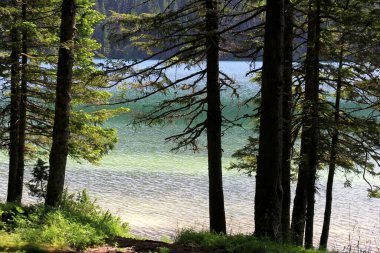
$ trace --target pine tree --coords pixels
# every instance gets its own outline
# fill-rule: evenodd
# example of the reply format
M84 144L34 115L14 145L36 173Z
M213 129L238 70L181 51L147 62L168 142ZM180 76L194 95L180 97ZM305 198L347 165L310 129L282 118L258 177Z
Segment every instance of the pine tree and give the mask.
M282 148L282 186L283 190L282 211L282 220L281 224L283 241L287 242L290 238L290 217L291 195L291 165L293 144L292 128L293 100L293 59L293 38L294 34L293 27L293 6L290 0L285 0L285 12L284 16L285 20L284 37L284 69L283 80L284 78L283 97L283 125Z
M73 71L74 55L74 40L76 29L75 21L76 21L77 4L75 0L63 0L61 10L60 45L57 72L57 79L56 98L53 137L53 142L49 159L49 177L47 187L47 191L45 204L51 206L55 206L58 204L63 192L64 188L65 171L68 153L69 139L70 132L69 128L70 116L70 106Z
M375 2L369 0L365 3L353 1L354 2L332 4L331 8L335 18L323 33L325 43L323 56L338 64L323 64L323 73L327 84L333 86L336 93L331 95L336 97L334 103L330 102L332 118L331 129L328 136L331 140L328 144L330 146L326 161L328 165L328 177L326 189L326 201L323 225L320 241L320 248L326 249L329 235L332 206L334 177L337 170L341 168L345 168L345 173L369 173L376 176L371 169L375 166L368 160L369 155L375 162L379 158L376 151L378 143L371 140L377 140L379 134L376 120L372 118L373 113L360 109L364 97L371 97L369 107L374 106L373 99L378 100L376 93L371 92L378 82L378 77L374 72L378 65L377 61L372 61L377 54L375 47L372 43L368 43L368 38L378 33L378 22L376 11ZM347 105L348 101L356 105L356 109L350 109ZM370 83L371 88L366 85L362 88L360 79L366 83ZM360 131L368 132L368 137L362 138ZM371 189L376 191L376 186L369 185ZM362 49L365 43L364 58ZM371 56L366 55L370 51ZM363 75L367 76L356 79ZM368 66L362 68L363 64ZM355 170L353 164L357 165Z
M177 6L171 5L163 13L125 14L114 14L110 27L114 29L110 40L124 42L129 40L133 45L149 55L141 60L122 61L108 71L115 76L115 85L124 86L138 91L133 94L126 94L125 98L115 103L129 103L152 97L156 94L165 94L169 96L151 110L134 119L134 124L160 124L178 119L187 123L182 132L167 138L178 143L174 149L188 148L198 151L198 140L207 130L210 183L209 188L210 214L210 231L225 232L225 219L223 199L222 172L221 158L222 152L220 141L224 126L231 126L235 124L233 120L226 119L222 113L222 106L220 102L220 91L224 88L236 91L233 86L233 80L220 71L218 67L219 56L222 52L230 54L235 53L231 46L225 38L238 31L246 29L242 24L251 20L264 11L262 7L254 9L254 13L243 11L242 6L247 6L243 3L237 6L220 1L210 1L200 0L189 2L178 2ZM171 68L183 66L193 70L183 77L171 80L165 73ZM146 67L138 68L139 64L158 57L158 61Z
M305 64L305 99L302 110L302 126L300 160L297 185L294 201L292 220L292 232L293 242L297 245L302 245L305 232L305 246L310 247L312 242L313 226L315 185L317 165L318 163L318 135L319 131L318 126L319 82L319 62L320 6L320 2L317 0L309 2L308 21L308 25L307 50Z
M282 219L282 197L283 193L281 176L282 170L282 102L282 98L284 79L283 80L284 58L284 1L280 0L268 0L266 7L266 15L263 64L262 81L260 123L259 152L257 164L255 207L255 235L261 237L268 237L279 242L282 238L281 217Z
M226 233L226 224L224 206L223 181L222 178L222 146L221 142L222 132L222 117L220 97L219 64L219 44L218 26L219 22L218 15L218 5L216 0L205 0L206 12L206 51L206 61L207 67L206 71L207 77L206 85L207 93L207 117L206 122L207 140L208 160L209 182L209 196L210 230L219 233Z
M27 43L28 37L28 33L26 27L23 27L21 32L22 36L21 49L22 47L21 66L21 79L19 95L20 96L19 107L19 118L18 141L18 151L17 174L15 195L17 199L21 202L23 190L24 180L25 156L25 142L26 128L27 106L27 68L28 60L27 56L28 52L28 47ZM22 18L22 22L27 22L27 6L28 8L27 0L22 3L22 9L21 14Z
M19 21L20 18L17 14L13 16L14 20L13 26L10 28L11 48L10 61L11 67L10 74L11 92L10 111L9 134L9 170L8 189L7 202L11 202L22 201L16 196L17 186L18 159L19 155L18 152L19 130L19 120L20 114L19 110L20 88L20 70L19 58L21 50L21 46L20 31L16 25ZM20 8L18 1L12 1L11 4L13 8L18 9Z
M24 52L19 54L21 61L19 85L19 96L23 98L19 105L20 116L24 110L25 121L20 118L18 132L21 141L17 146L18 152L19 176L15 175L18 194L17 200L21 200L23 181L23 164L29 160L47 156L51 145L52 125L54 112L52 108L55 96L53 91L56 78L57 53L59 18L50 14L55 12L58 7L60 1L35 0L23 3L23 8L9 8L9 5L4 5L4 12L11 19L18 16L18 22L9 22L5 18L0 24L4 29L5 39L2 44L6 58L11 45L8 40L13 23L20 31L20 47ZM101 90L107 83L106 77L99 75L100 72L93 61L94 52L99 46L90 37L93 32L93 26L103 17L91 8L93 4L89 1L80 1L78 17L78 37L75 42L77 48L74 74L73 101L75 108L70 126L73 137L69 144L69 155L76 160L86 160L96 164L117 142L117 134L114 128L103 128L103 123L108 119L114 116L128 111L127 109L103 109L81 110L81 107L90 105L107 103L113 95L109 91ZM3 148L9 145L8 135L4 130L9 119L8 107L4 107L1 122ZM1 74L5 84L11 80L8 61L3 61L4 70ZM8 99L6 95L2 105L6 105ZM24 131L25 142L21 140ZM4 86L5 95L8 87ZM23 148L21 143L26 143Z

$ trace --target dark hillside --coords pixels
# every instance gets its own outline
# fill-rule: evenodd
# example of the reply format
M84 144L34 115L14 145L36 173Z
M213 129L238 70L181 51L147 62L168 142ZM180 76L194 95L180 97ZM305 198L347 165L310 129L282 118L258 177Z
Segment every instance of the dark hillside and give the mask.
M187 0L180 1L164 0L95 0L95 9L109 17L113 12L122 13L131 13L135 14L148 13L157 13L165 11L169 8L173 10L180 8L180 3L186 3ZM142 58L147 55L125 42L120 44L108 39L110 36L109 32L104 24L100 24L96 29L94 35L97 41L102 44L102 48L99 54L109 58L120 58L131 59ZM228 1L228 6L238 6L241 1L237 0ZM231 59L231 56L223 55L221 59Z
M95 0L96 5L95 6L96 9L107 16L110 16L112 12L123 13L157 13L165 10L172 1L170 0L103 0ZM102 45L101 54L107 57L112 58L141 58L145 56L145 54L137 49L126 44L111 44L107 38L109 34L103 24L100 24L95 31L94 36ZM175 9L177 6L170 6Z

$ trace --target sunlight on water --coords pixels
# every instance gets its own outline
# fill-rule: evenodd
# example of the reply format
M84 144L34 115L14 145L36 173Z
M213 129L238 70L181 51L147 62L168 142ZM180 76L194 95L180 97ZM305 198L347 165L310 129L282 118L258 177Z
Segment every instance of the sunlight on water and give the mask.
M108 124L118 129L120 140L116 148L102 162L99 167L87 163L79 164L69 161L66 181L70 191L78 191L86 188L92 197L96 198L99 204L129 223L133 233L140 236L158 239L165 237L173 237L180 228L208 229L208 201L207 158L203 141L199 153L186 152L170 153L173 143L165 143L165 138L182 130L183 124L171 124L164 126L134 128L127 126L129 115L111 120ZM359 242L362 247L380 248L380 200L367 198L366 186L359 178L355 180L352 189L343 187L344 178L340 176L335 183L330 242L330 248L340 249L349 244L355 246ZM224 171L224 182L226 215L229 233L252 233L254 229L254 179L231 171ZM223 137L224 159L225 168L230 162L233 151L243 146L252 131L248 129L232 129ZM249 83L249 78L244 76L249 64L244 62L222 62L221 67L239 81L242 93L247 97L258 88ZM326 178L322 176L319 182L316 207L315 238L318 243L323 217ZM6 196L7 168L7 158L2 154L0 161L0 199L4 200ZM227 113L235 113L236 109L230 104ZM28 197L25 202L34 201ZM229 98L225 95L224 100Z

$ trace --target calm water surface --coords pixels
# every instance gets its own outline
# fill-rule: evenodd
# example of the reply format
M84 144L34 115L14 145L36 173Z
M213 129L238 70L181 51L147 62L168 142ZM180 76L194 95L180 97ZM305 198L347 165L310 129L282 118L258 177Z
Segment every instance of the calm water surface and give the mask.
M87 189L93 198L94 196L100 205L129 222L133 234L156 239L175 236L176 232L182 228L208 229L208 203L207 158L203 144L199 153L183 152L175 153L169 152L173 145L163 142L165 138L180 131L184 125L172 123L166 126L134 128L126 125L128 116L111 120L108 124L118 129L120 137L118 147L97 166L85 163L80 164L70 161L67 174L67 185L70 191ZM380 200L367 198L366 185L358 178L354 178L353 188L344 188L344 178L338 176L334 189L331 231L329 245L330 249L342 249L349 244L354 247L359 244L362 249L371 249L376 253L380 248ZM255 180L236 172L224 171L224 182L226 215L229 232L251 234L254 230L254 196ZM246 97L258 90L245 75L249 65L244 62L222 62L221 68L239 82L241 94ZM251 132L248 121L246 129L233 129L228 131L223 138L225 168L232 161L230 157L233 151L243 146ZM322 175L319 181L316 207L315 238L318 243L323 217L326 177ZM0 199L4 200L6 196L7 180L7 158L3 155L0 159ZM230 94L223 94L223 100L227 105L227 115L238 112L236 102L229 102ZM177 69L171 73L181 76L185 70ZM133 105L132 109L138 110L141 105ZM30 197L24 201L33 201Z

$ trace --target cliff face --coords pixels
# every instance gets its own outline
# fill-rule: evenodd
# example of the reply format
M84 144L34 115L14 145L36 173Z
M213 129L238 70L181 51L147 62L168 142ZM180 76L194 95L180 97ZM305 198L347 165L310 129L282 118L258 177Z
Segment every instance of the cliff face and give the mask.
M162 11L170 4L170 0L141 0L96 0L96 8L103 13L107 14L111 11L122 13L128 13L132 12L141 13L158 12Z
M95 0L95 9L104 14L108 16L113 12L124 13L157 13L165 10L172 1L173 0ZM109 34L102 24L95 29L94 37L98 42L102 44L102 48L100 52L101 55L111 58L141 58L145 56L144 52L141 52L135 48L130 46L126 43L111 44L108 38ZM171 7L176 8L176 5ZM176 1L173 2L176 4Z
M182 8L180 6L194 0L179 0L175 1L171 0L95 0L95 9L109 17L112 12L123 13L134 13L138 14L143 13L157 13L165 11L167 8L174 9ZM145 53L132 46L127 42L120 42L116 43L112 41L112 38L104 25L100 24L95 30L94 37L98 42L102 44L102 48L99 53L103 56L110 58L140 59L146 56ZM230 6L238 6L241 0L232 0L227 4ZM232 59L232 56L220 56L224 59Z

